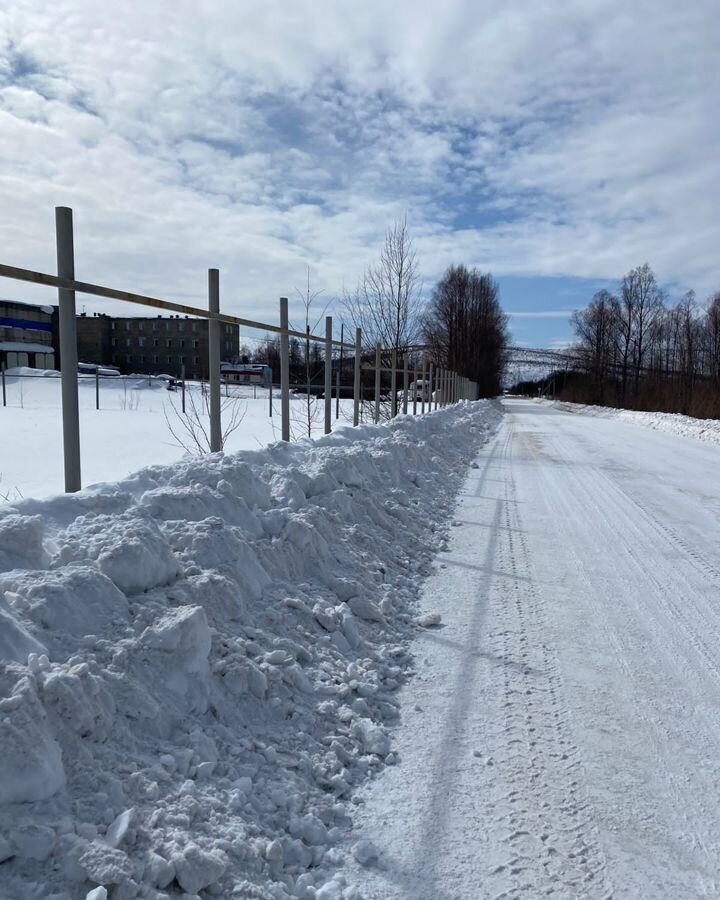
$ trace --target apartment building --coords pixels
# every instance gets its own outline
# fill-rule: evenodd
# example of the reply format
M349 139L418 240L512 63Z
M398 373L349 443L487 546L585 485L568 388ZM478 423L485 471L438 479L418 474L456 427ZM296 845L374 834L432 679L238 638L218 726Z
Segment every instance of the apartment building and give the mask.
M54 308L50 306L38 306L7 300L0 300L0 366L11 368L21 366L43 369L54 369L56 360L53 345L54 319Z
M101 314L92 316L79 316L77 320L78 342L78 359L82 362L117 366L122 373L167 374L179 378L184 370L186 378L197 380L209 378L208 321L184 316L128 317L113 317ZM239 353L239 330L237 326L222 323L221 328L221 359L228 362L237 360Z

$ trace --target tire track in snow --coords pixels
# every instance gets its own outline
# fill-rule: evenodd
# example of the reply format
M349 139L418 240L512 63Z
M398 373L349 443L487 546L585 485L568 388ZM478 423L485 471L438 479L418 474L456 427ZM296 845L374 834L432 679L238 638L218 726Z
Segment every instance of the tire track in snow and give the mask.
M642 810L649 839L667 843L669 853L683 843L690 858L699 851L704 858L704 864L696 857L698 897L717 898L719 885L713 872L720 850L714 829L701 834L697 822L708 822L704 784L693 777L699 767L711 765L717 742L695 732L694 746L677 747L678 728L672 734L665 723L673 722L678 712L672 705L683 678L691 678L701 690L704 679L683 662L687 654L667 622L658 617L658 599L675 626L680 622L676 605L655 571L670 573L661 551L635 522L638 517L629 498L594 466L575 464L570 448L560 446L563 439L555 439L555 460L563 467L563 478L540 482L549 506L558 512L557 525L565 534L564 544L576 570L581 572L587 589L580 593L587 598L597 597L597 587L586 567L586 557L574 552L578 534L588 533L588 523L581 511L592 508L593 543L613 560L614 577L610 583L614 589L603 609L596 608L595 618L603 630L617 666L624 676L623 689L634 698L634 707L653 749L654 775L662 774L674 812L657 807L658 796L648 796ZM671 886L664 884L660 893L646 895L667 898ZM642 604L637 595L644 590L651 600ZM648 627L654 642L649 647L646 635ZM670 753L670 748L684 750L684 754ZM690 640L690 631L684 626L682 632ZM709 783L718 784L715 772ZM675 822L684 822L684 829L678 829ZM668 673L674 671L677 679L670 679ZM705 750L697 753L698 742ZM633 547L632 537L640 546Z
M500 791L512 788L498 799L506 808L495 818L493 831L503 833L507 859L495 866L489 877L496 882L491 895L497 899L548 896L570 898L611 898L613 893L605 878L605 863L592 823L592 812L587 795L583 767L571 733L569 713L555 654L548 643L549 635L542 602L533 577L513 472L512 427L508 427L509 438L504 456L504 539L499 546L497 570L508 570L506 592L496 592L494 611L500 631L498 653L516 665L503 667L498 711L504 720L503 734L495 749Z

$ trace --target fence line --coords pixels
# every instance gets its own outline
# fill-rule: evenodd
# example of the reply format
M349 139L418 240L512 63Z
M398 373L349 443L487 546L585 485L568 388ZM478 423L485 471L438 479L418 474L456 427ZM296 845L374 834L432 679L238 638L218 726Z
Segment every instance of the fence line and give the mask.
M343 326L340 340L333 338L332 316L327 316L324 336L296 331L289 327L288 298L280 298L280 325L272 325L220 312L220 282L218 269L208 268L208 305L206 309L80 281L75 278L73 217L71 208L57 207L55 211L56 230L57 276L0 263L0 277L57 288L59 307L59 334L65 492L81 490L81 471L78 382L76 292L184 314L208 320L210 452L222 451L221 396L221 323L280 334L280 375L282 440L290 441L290 378L289 339L293 337L324 344L325 434L332 430L332 352L334 347L340 347L340 369L345 348L353 348L353 427L359 424L361 403L363 398L362 371L375 371L375 398L374 421L379 422L382 371L390 371L391 417L398 413L397 378L400 371L403 377L402 408L404 414L408 413L409 363L407 352L403 353L402 369L398 370L397 348L391 348L391 367L382 366L382 347L376 344L374 366L362 365L362 329L357 327L354 344L345 343ZM428 411L435 407L477 397L477 386L456 374L436 367L429 363ZM417 414L417 360L415 360L413 387L413 414ZM426 361L423 356L422 412L425 413ZM340 373L338 369L336 387L336 420L339 414ZM7 403L4 366L2 376L3 406ZM99 409L99 374L96 370L96 405ZM270 390L270 415L272 415L272 384ZM435 391L431 390L435 375Z

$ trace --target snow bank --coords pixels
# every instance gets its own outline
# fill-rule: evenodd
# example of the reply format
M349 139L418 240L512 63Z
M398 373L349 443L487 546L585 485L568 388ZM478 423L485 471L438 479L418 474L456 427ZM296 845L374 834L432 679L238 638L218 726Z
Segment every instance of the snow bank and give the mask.
M414 605L420 581L443 537L457 490L476 450L498 426L499 405L484 401L386 425L345 430L317 440L143 470L125 481L49 501L23 501L0 512L0 898L54 900L167 900L171 897L352 898L361 895L342 875L340 840L350 823L350 800L356 785L393 760L391 725L399 716L395 694L410 669L407 641L416 627Z
M554 402L554 406L565 411L587 415L611 418L616 418L636 424L685 437L690 437L715 443L720 445L720 420L714 419L699 419L679 414L672 414L657 412L645 412L563 402Z

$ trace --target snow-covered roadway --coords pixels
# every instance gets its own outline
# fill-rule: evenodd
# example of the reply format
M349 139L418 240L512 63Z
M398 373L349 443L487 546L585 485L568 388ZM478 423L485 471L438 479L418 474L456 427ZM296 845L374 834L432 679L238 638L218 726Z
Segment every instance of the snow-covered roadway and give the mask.
M356 818L355 837L369 837L380 849L380 863L357 871L365 897L446 900L493 898L630 898L684 900L720 897L720 457L717 446L651 431L620 421L574 415L536 403L509 400L504 426L480 454L458 505L452 539L424 590L424 610L442 612L443 627L422 633L417 650L417 675L402 692L403 721L393 736L401 759L367 787Z

